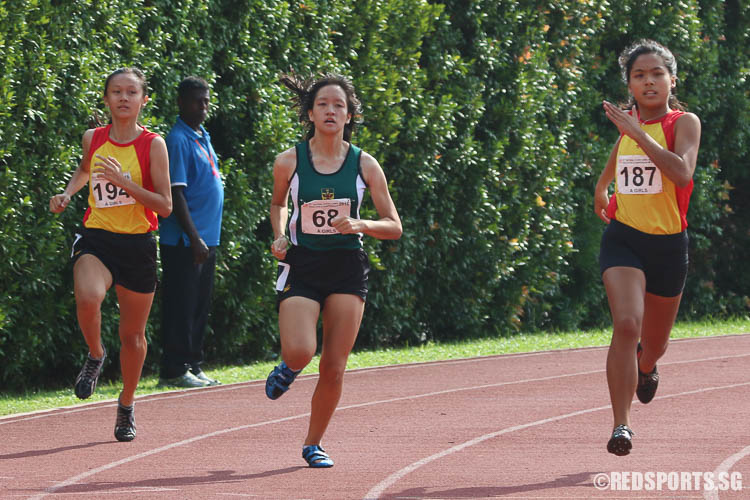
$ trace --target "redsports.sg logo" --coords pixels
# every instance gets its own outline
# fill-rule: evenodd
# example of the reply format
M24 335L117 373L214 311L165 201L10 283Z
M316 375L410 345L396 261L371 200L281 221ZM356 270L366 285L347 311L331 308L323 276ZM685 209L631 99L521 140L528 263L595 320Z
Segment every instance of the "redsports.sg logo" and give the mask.
M743 490L741 472L640 472L632 471L630 472L620 472L600 473L593 477L594 486L599 490L622 491L736 491Z

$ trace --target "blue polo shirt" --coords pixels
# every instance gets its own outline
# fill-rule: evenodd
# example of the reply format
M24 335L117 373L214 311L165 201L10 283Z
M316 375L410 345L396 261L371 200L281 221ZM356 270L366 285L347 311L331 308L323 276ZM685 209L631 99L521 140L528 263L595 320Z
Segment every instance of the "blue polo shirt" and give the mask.
M201 135L190 127L179 117L165 140L168 148L171 186L185 186L183 190L194 225L208 247L219 246L224 195L224 189L219 170L218 159L211 145L210 136L203 126L200 125ZM181 237L185 246L190 246L190 241L173 212L167 219L160 218L159 231L161 244L177 245Z

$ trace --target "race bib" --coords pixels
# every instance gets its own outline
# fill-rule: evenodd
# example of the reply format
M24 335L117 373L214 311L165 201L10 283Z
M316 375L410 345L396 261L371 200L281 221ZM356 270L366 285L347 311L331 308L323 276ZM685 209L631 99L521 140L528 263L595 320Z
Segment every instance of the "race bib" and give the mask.
M348 197L344 199L322 200L316 200L303 204L301 208L301 214L302 232L306 234L316 234L321 235L334 234L338 234L337 230L331 226L331 221L340 215L344 215L348 216L350 213L351 201Z
M115 185L100 175L92 175L92 191L97 208L105 208L135 204L136 200L123 189ZM123 172L123 174L129 181L131 178L130 172Z
M662 192L662 176L661 172L650 159L647 155L622 155L618 157L617 166L617 185L619 194L657 194Z

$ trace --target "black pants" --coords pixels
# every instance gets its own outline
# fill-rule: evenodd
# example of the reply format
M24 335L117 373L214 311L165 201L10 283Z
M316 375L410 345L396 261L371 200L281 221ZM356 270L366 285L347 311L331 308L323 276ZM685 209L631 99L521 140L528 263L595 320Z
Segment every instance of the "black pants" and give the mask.
M203 344L214 280L216 257L216 247L209 247L209 257L200 265L194 265L191 247L185 247L181 242L176 246L159 244L162 267L161 292L162 298L161 311L162 315L161 330L162 355L161 378L173 378L183 375L190 367L196 372L203 360Z

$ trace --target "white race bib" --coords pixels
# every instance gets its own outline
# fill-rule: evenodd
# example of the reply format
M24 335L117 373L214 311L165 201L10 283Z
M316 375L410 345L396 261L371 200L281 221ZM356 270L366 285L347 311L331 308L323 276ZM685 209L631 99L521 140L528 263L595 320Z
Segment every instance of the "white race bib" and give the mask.
M662 192L662 174L648 156L644 155L620 155L617 161L617 185L619 194L656 194Z
M105 208L135 204L136 200L123 189L113 184L100 175L92 175L92 191L95 202L96 208ZM121 173L129 180L132 178L129 172Z
M344 199L320 200L316 200L303 204L301 208L301 214L302 232L306 234L316 234L321 235L336 234L340 233L336 229L331 226L331 221L340 215L350 216L351 199L347 198Z

